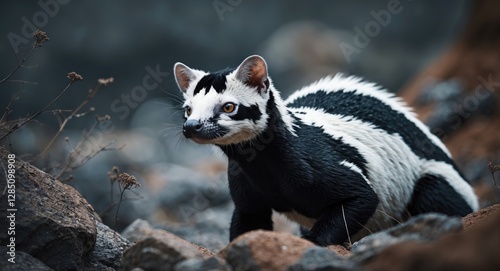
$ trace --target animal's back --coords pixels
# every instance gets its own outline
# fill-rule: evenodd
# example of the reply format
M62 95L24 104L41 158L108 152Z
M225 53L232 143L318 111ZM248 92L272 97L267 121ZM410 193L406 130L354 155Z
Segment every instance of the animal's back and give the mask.
M477 203L474 193L454 164L447 150L439 139L428 130L398 98L373 84L363 82L357 77L346 77L339 75L325 78L292 94L285 102L289 110L304 124L322 128L325 133L357 149L365 159L365 165L360 166L358 161L346 160L342 163L365 175L366 180L379 196L380 204L372 220L377 222L371 228L383 228L397 220L404 219L405 215L413 215L428 211L418 203L429 200L428 209L456 215L457 210L462 209L464 213L477 209ZM441 210L432 203L439 203L439 198L434 199L431 197L445 197L449 193L459 193L457 205L444 205ZM416 196L418 190L425 191L424 195ZM412 209L416 204L420 207Z

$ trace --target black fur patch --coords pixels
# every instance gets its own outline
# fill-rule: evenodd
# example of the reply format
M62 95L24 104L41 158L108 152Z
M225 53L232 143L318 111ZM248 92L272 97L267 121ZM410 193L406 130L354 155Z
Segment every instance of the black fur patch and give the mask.
M302 106L321 109L328 113L346 116L352 116L362 121L370 123L381 129L386 131L391 134L399 134L405 142L417 156L429 160L443 161L448 163L452 163L450 159L444 151L433 143L422 130L412 122L406 118L404 114L393 109L388 105L376 98L370 96L357 94L356 92L339 91L333 92L318 91L318 92L306 95L295 100L287 106L298 108Z
M440 176L432 175L428 174L423 176L416 182L411 200L407 207L408 212L412 216L428 212L437 212L449 215L457 215L464 216L474 211L458 192L445 180Z
M216 91L218 93L220 93L226 89L226 76L234 70L234 69L227 68L227 69L216 72L211 73L202 77L196 86L194 91L194 95L198 94L201 90L201 89L205 89L205 96L209 91L212 86Z
M259 120L262 115L262 114L257 104L254 104L250 106L245 106L240 104L238 107L238 110L236 114L232 116L229 117L234 120L238 120L249 119L253 121L255 123Z

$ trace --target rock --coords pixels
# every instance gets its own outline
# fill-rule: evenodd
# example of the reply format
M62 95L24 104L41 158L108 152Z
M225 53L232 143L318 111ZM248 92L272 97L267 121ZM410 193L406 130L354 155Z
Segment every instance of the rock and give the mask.
M488 209L489 217L486 219L478 219L473 227L464 231L448 235L432 243L406 242L397 244L389 247L383 251L375 258L366 265L364 270L403 270L407 271L420 270L430 271L445 270L480 270L489 271L500 270L500 252L497 245L500 244L500 204ZM484 209L475 213L481 214L485 214ZM468 221L476 215L469 215Z
M293 265L286 270L289 271L306 271L310 270L319 271L340 271L355 270L359 270L359 266L343 257L338 255L330 249L316 246L307 249L298 262Z
M477 227L481 225L486 221L493 215L500 210L500 204L495 204L495 205L487 207L488 208L481 209L466 216L462 218L462 220L464 227L464 231L468 231Z
M228 220L225 228L220 227L217 222L215 222L212 220L208 220L204 221L200 221L196 223L192 224L168 224L159 227L172 233L188 241L207 248L213 251L219 251L226 247L228 243L229 239L229 234L228 229L230 220Z
M351 256L351 251L347 249L347 248L341 245L331 245L327 247L327 248L336 254L340 256L346 257Z
M0 253L2 256L1 270L4 271L32 270L43 271L54 271L44 264L44 263L28 254L21 251L17 251L15 255L15 263L7 262L7 257L4 255L7 255L7 248L4 246L0 246Z
M186 223L171 223L155 226L156 228L164 230L174 234L188 241L209 249L213 251L220 251L227 245L229 238L228 225L230 220L230 216L233 206L221 208L219 207L209 209L196 215L196 223L184 224ZM155 228L148 222L141 219L137 219L125 229L121 234L131 242L136 242L142 239L149 234Z
M137 242L141 240L147 236L150 235L152 230L154 230L150 223L148 221L141 219L137 219L122 231L122 236L131 242Z
M85 268L89 270L109 270L109 268L116 269L120 267L121 262L121 258L126 248L130 246L130 242L119 234L114 231L107 226L99 222L97 224L97 236L96 243L90 255L89 255L85 264Z
M450 217L442 214L432 213L428 213L417 216L411 218L407 221L401 224L380 232L375 233L364 238L353 244L351 249L352 255L350 258L354 261L364 263L377 255L386 248L397 243L409 241L420 241L422 242L435 240L446 234L457 232L462 229L462 223L460 217Z
M205 259L199 258L194 258L185 260L179 263L175 266L174 271L230 271L231 268L225 261L218 257L213 256Z
M78 269L83 267L85 256L90 253L95 243L97 233L95 212L85 199L73 188L58 181L35 167L16 158L15 163L15 191L16 199L14 208L18 210L15 212L15 234L16 250L25 252L36 258L51 268L58 270L65 270ZM6 246L7 237L7 231L0 231L1 246ZM0 161L7 161L8 152L0 147ZM6 181L0 181L0 191L5 191Z
M269 231L257 230L245 234L232 241L225 250L221 252L233 270L285 270L300 260L305 250L316 245L306 240L290 234Z
M145 270L172 270L176 264L187 259L198 258L204 258L214 256L216 255L207 249L197 246L172 234L162 230L152 230L144 238L126 250L123 256L122 263L122 268L125 270L130 270L134 268L141 268Z
M226 246L229 239L227 225L224 229L219 223L210 219L193 224L169 223L165 225L156 226L156 228L169 232L187 241L206 248L212 251L220 251ZM125 229L121 234L131 242L137 242L149 235L154 228L149 222L141 219L137 219Z

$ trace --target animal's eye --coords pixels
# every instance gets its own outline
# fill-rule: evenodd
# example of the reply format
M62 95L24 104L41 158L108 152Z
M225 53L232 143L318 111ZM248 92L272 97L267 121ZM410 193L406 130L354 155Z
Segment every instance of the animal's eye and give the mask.
M224 104L222 108L225 113L230 113L234 111L236 107L237 106L233 103L229 102L225 104Z
M185 112L187 116L190 116L192 112L192 111L191 107L187 106L185 108Z

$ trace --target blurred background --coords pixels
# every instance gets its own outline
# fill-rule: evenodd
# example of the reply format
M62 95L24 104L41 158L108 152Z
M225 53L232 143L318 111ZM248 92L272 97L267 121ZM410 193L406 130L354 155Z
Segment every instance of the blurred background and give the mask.
M199 244L215 250L227 241L227 230L232 206L226 185L226 160L221 153L208 146L199 146L183 139L179 131L182 123L181 98L171 71L175 62L180 61L194 68L210 71L236 66L248 55L260 54L268 61L270 77L285 98L293 91L326 75L342 72L361 76L403 96L451 149L461 167L480 193L483 207L500 201L500 197L488 168L488 161L499 164L498 111L499 65L498 41L500 16L495 1L419 1L403 0L317 1L307 2L298 0L263 2L238 0L190 1L102 1L41 0L3 2L0 11L0 78L6 77L31 50L33 42L31 33L38 29L46 32L50 40L34 50L22 67L8 80L0 84L0 110L9 109L3 118L2 136L14 125L48 105L68 84L67 73L73 71L83 76L84 80L73 84L60 98L32 121L3 139L0 143L24 158L78 189L110 226L121 229L137 218L143 218ZM119 194L117 185L112 190L108 175L113 166L136 176L142 187L126 192L117 223L113 220ZM93 98L57 134L63 120L86 99L87 95L98 86L98 78L115 78L112 84L100 87ZM97 116L110 116L93 128ZM475 63L487 63L486 69L475 69ZM70 154L76 147L82 149L77 157ZM464 55L469 56L469 64L460 63ZM485 36L487 41L477 43L477 39ZM485 21L487 31L479 32ZM475 46L471 56L469 45Z

